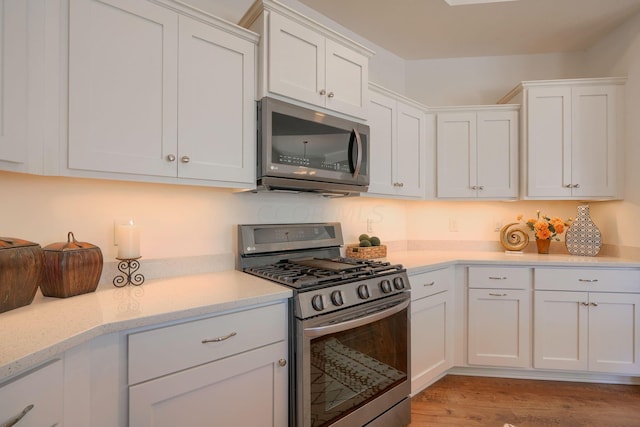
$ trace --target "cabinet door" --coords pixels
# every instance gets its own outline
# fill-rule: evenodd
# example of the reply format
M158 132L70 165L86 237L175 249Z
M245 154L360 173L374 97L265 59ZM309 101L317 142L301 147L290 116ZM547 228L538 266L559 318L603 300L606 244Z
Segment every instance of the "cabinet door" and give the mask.
M275 13L271 12L269 18L268 91L319 106L324 106L325 96L321 91L326 93L325 80L325 38L314 31Z
M27 2L23 0L0 0L0 145L0 161L2 169L15 170L23 170L27 159L27 60L28 47L27 42ZM1 162L7 162L6 166Z
M616 195L616 135L615 86L588 86L572 88L572 145L571 149L572 157L571 181L572 187L572 197L612 197Z
M176 163L167 160L167 155L177 156L177 150L178 15L166 9L144 0L70 0L69 67L69 168L75 169L163 176L176 176Z
M368 125L370 126L370 168L371 172L369 188L370 193L395 195L395 190L394 185L395 181L392 164L394 160L394 143L397 133L396 101L395 100L376 92L371 92L370 96Z
M59 359L45 366L0 386L0 425L6 425L13 426L12 420L19 427L63 426L63 362Z
M483 198L516 198L518 190L518 179L517 168L518 162L517 111L487 111L477 113L477 175L478 197Z
M433 382L452 365L452 321L451 292L446 291L412 302L411 313L411 354L412 394L421 390Z
M469 289L468 326L468 363L474 365L485 365L507 367L530 367L530 292L526 290L480 289Z
M534 302L534 368L552 369L584 370L588 369L588 305L589 295L585 292L535 291Z
M237 182L255 184L255 105L254 100L255 86L254 44L208 25L185 17L179 17L179 77L178 108L178 177Z
M477 172L476 161L477 155L476 134L476 113L439 113L437 119L437 197L448 198L475 198L477 193Z
M528 107L527 164L527 195L531 197L571 197L572 192L570 186L572 182L571 145L572 126L571 115L571 89L567 87L558 87L548 88L541 87L528 89Z
M425 115L423 111L400 102L397 102L397 142L396 146L393 166L395 169L396 181L400 184L398 188L400 194L404 196L409 196L420 197L425 195L425 190L424 167L426 155Z
M288 366L281 366L280 360L287 361L287 346L284 341L231 357L130 387L129 394L129 403L130 425L138 427L149 426L260 426L279 427L288 425Z
M326 71L325 75L326 103L327 108L357 117L367 118L368 96L368 58L361 54L329 39L325 40L325 50Z
M588 366L590 371L594 371L636 375L640 373L640 294L589 293L589 358Z

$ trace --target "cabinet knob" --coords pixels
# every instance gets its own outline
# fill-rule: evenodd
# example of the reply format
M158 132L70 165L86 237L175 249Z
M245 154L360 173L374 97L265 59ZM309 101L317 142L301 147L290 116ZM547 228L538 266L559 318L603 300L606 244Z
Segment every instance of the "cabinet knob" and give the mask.
M593 306L597 307L598 305L599 304L595 302L591 302L590 305Z
M478 186L479 191L480 190L484 190L484 186Z
M580 188L580 184L576 184L571 187L575 188Z
M327 94L328 98L333 98L335 96L333 92L330 92Z
M323 96L326 95L326 91L325 89L321 89L319 92L319 94Z
M166 159L170 162L174 162L176 160L176 156L174 154L171 154L167 155Z
M280 359L278 362L279 366L283 367L287 365L287 361L284 359Z
M190 157L188 156L182 156L181 159L182 162L185 163L189 163L190 161Z

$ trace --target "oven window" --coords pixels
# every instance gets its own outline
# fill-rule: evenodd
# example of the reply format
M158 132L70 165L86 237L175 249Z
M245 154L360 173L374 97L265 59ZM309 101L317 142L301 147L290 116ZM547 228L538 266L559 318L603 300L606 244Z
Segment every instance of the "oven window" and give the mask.
M311 426L323 426L331 423L370 401L407 379L408 374L407 313L406 309L398 313L373 323L345 331L312 339L310 343Z

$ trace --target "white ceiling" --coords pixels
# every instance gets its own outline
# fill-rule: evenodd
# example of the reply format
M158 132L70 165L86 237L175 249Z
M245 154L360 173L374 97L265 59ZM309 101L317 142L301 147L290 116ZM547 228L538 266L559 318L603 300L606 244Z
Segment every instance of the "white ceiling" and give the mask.
M526 54L579 51L587 49L596 41L636 13L640 13L640 0L525 0L450 6L443 0L297 0L379 46L405 59L419 59ZM186 0L206 10L214 9L219 16L237 23L253 0Z

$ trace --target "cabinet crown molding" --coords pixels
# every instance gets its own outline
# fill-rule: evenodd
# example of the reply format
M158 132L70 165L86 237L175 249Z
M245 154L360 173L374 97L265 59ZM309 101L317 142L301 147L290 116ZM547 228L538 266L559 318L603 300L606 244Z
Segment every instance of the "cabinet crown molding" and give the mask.
M305 16L285 5L275 0L256 0L246 13L239 21L238 25L248 28L266 11L275 12L288 18L300 24L319 32L338 43L342 44L368 57L372 57L375 53L373 50L344 36L338 32L318 22Z
M517 95L525 89L533 87L546 86L581 86L604 85L623 85L627 82L627 77L604 77L602 78L591 78L569 79L540 80L528 81L522 81L515 87L498 101L497 104L506 104Z

